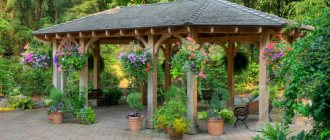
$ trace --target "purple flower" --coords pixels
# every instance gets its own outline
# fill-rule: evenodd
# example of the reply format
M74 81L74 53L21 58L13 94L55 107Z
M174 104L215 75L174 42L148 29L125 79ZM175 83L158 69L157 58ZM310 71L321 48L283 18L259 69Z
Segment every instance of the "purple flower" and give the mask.
M141 56L140 61L143 63L141 64L145 64L147 60L147 53L145 51L144 54Z
M127 57L129 60L131 64L135 64L136 62L136 55L134 54L129 54Z
M43 55L41 58L41 60L45 60L46 58L47 57Z
M26 58L26 59L30 59L35 55L31 53L27 55Z

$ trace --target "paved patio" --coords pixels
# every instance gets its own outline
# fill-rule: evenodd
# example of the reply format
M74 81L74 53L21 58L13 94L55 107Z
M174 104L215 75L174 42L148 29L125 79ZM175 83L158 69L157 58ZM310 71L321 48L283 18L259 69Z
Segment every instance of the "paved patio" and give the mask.
M120 106L102 107L96 108L97 122L92 125L83 125L78 123L71 117L66 117L63 124L57 125L53 124L47 119L46 110L44 109L37 109L31 110L0 113L0 140L22 140L20 139L29 140L164 140L168 139L167 134L155 130L145 129L137 133L131 132L129 131L129 127L125 116L129 110L126 105L118 105ZM214 137L207 135L206 129L204 120L199 122L201 132L196 135L184 135L184 139L189 140L251 140L253 136L257 133L255 130L255 126L258 117L255 115L250 115L248 121L249 129L245 129L244 124L239 124L238 129L231 126L226 126L225 131L225 135L218 137Z

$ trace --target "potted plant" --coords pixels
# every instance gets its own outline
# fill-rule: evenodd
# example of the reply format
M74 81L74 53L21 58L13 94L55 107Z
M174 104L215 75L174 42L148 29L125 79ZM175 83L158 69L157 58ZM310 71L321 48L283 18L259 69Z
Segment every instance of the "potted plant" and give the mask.
M78 117L81 123L89 125L95 123L96 121L96 114L95 114L93 109L89 107L88 108L84 108L80 109L80 111L78 115Z
M48 109L48 114L51 115L52 115L52 120L54 124L61 124L63 120L63 113L62 111L64 107L63 96L63 95L60 90L54 88L52 89L51 90L49 99L52 101Z
M137 112L140 111L144 109L144 107L142 103L141 102L141 94L137 92L133 93L131 93L127 96L127 100L126 101L131 108L134 109L134 113L130 113L127 115L128 121L129 119L129 124L131 131L136 132L140 130L142 125L143 116L142 113Z
M164 105L160 107L156 110L154 115L153 118L153 123L155 127L167 133L168 129L168 120L166 120L167 112L169 109L168 105L167 105L169 101L173 100L177 100L183 103L184 104L186 104L187 100L186 94L184 90L176 86L170 86L169 89L166 90L164 94L164 100L165 98Z
M198 117L202 120L206 120L207 122L207 124L208 134L214 136L218 136L224 134L224 127L225 123L228 124L232 124L234 121L234 114L231 110L225 109L224 109L219 112L217 111L199 112Z
M222 96L225 96L221 94L215 90L216 92L213 93L210 103L210 108L208 112L200 112L198 117L200 118L198 119L206 120L207 122L208 134L214 136L218 136L224 134L224 124L227 123L233 123L234 119L234 114L232 111L222 108L226 108L224 106L224 101L225 97Z
M167 130L166 131L171 139L181 139L184 133L188 131L189 125L189 123L187 119L186 120L186 115L187 111L186 106L183 102L178 99L171 99L162 106L157 110L153 119L156 128L161 128L159 129Z

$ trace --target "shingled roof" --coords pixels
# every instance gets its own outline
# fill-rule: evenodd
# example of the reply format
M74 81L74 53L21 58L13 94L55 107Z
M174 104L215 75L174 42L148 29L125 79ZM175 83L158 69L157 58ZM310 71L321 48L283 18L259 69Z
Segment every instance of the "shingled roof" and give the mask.
M285 19L236 4L223 0L182 0L176 2L151 4L138 6L126 7L119 7L98 13L85 17L39 30L33 32L34 35L45 34L91 31L96 31L118 29L128 29L162 27L185 26L202 26L206 25L219 26L279 26L281 27L286 25L290 22Z

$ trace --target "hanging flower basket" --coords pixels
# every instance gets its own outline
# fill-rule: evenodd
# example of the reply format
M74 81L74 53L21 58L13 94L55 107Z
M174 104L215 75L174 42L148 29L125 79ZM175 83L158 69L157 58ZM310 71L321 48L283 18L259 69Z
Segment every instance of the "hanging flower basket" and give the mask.
M176 43L179 47L179 51L176 53L172 59L171 64L172 67L171 72L174 78L179 77L184 73L189 72L195 72L193 73L199 76L199 77L206 78L206 74L204 74L204 69L205 65L209 60L208 56L203 47L196 43L192 38L188 37L187 38L182 40L182 44L180 43Z
M21 53L21 61L20 61L22 65L27 65L35 69L42 68L48 68L51 61L51 59L49 55L49 53L47 49L41 48L30 47L29 44L26 44L24 47L25 50L26 51Z
M125 53L126 52L120 53L120 54L118 58L120 59L122 66L124 70L128 75L129 76L138 81L138 83L142 82L143 80L147 79L148 75L148 72L152 71L153 67L152 57L151 53L150 53L145 50L139 50L137 51L132 51Z
M81 71L84 67L86 65L87 57L87 56L88 55L80 53L83 51L80 51L81 49L79 45L67 40L63 40L61 44L62 46L63 47L59 51L55 53L54 61L56 68L57 66L58 71L65 70L63 71L70 70Z
M272 78L273 77L276 75L276 70L282 67L282 61L281 61L285 56L285 55L293 50L293 49L287 41L279 34L266 46L266 47L263 51L263 55L261 58L266 60L266 62L268 66L268 70Z

